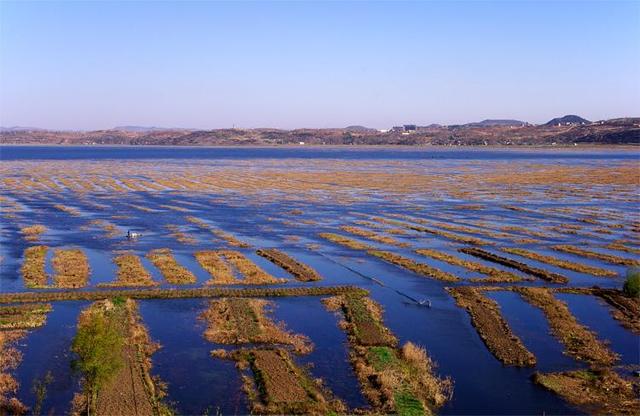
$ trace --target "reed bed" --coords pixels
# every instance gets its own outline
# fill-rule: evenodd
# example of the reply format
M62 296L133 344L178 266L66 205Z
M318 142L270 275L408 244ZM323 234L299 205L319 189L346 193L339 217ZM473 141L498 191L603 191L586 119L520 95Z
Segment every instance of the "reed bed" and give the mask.
M195 275L177 262L170 249L167 248L151 250L146 256L161 273L168 283L173 284L191 284L196 283L197 280Z
M107 238L112 238L118 235L119 231L117 227L113 224L107 221L99 219L91 220L86 227L87 229L91 227L96 227L101 229L105 234Z
M577 359L591 364L604 365L612 365L618 358L617 354L611 351L604 343L597 339L596 334L578 322L565 303L555 298L550 290L546 288L518 287L513 289L519 293L526 301L542 310L548 321L553 334L565 347L567 353Z
M517 255L541 262L549 264L569 270L589 274L596 276L609 277L614 277L618 274L609 270L573 262L551 256L543 255L536 253L532 251L518 248L503 248L502 250L508 253Z
M189 235L182 231L180 227L176 225L171 224L164 226L169 232L170 230L170 235L174 238L179 242L183 244L188 244L192 245L197 243L197 241L194 237Z
M249 244L239 240L230 234L222 230L217 228L198 218L193 216L187 216L186 220L198 226L199 227L208 231L215 235L217 237L227 242L231 247L247 248L251 246Z
M232 235L222 230L213 228L211 232L219 238L227 242L231 247L247 248L251 247L251 245L238 239Z
M275 249L260 249L255 252L261 256L269 260L279 266L294 276L297 280L305 282L312 281L318 281L322 279L318 272L309 266L296 260L279 250Z
M97 286L104 287L122 287L129 286L133 287L152 286L159 284L153 280L151 275L144 267L139 256L129 253L124 253L116 256L113 261L118 267L116 281L109 283L102 283Z
M75 208L60 204L54 204L53 207L72 216L79 216L81 215L80 211Z
M205 283L209 285L216 284L238 284L242 282L235 277L232 269L223 259L220 253L217 251L207 250L209 251L199 251L195 253L195 257L202 268L210 274L212 278Z
M637 415L640 408L640 401L637 394L637 383L624 379L612 369L590 369L551 373L534 373L534 382L557 394L570 403L581 408L587 412L594 414Z
M0 331L0 366L0 412L9 415L22 415L27 413L28 409L16 396L18 391L19 385L18 381L14 378L11 372L16 369L22 360L22 355L19 350L14 347L16 343L26 336L26 331L22 330L8 330L6 331Z
M353 249L360 250L365 250L370 255L381 259L393 264L404 268L420 275L444 281L460 281L459 277L453 275L423 263L420 263L405 257L388 251L378 250L370 246L337 234L329 233L321 233L320 236L328 240Z
M461 252L467 254L489 261L519 270L530 275L555 283L568 283L568 278L562 275L545 270L533 267L515 260L503 257L487 251L477 248L466 247L458 250Z
M527 349L519 338L514 334L502 315L498 303L483 295L479 289L470 287L458 287L456 288L448 288L448 292L454 297L458 306L464 308L470 315L472 324L487 347L498 360L507 365L523 367L528 366L534 366L536 362L535 356Z
M232 250L220 250L219 253L226 261L240 272L244 277L241 283L246 284L270 284L283 283L287 281L287 279L280 278L276 278L263 270L240 252Z
M319 236L325 239L330 241L347 247L352 249L359 250L368 250L373 248L373 247L341 235L332 233L320 233Z
M385 244L392 245L400 247L407 247L411 245L408 243L401 242L394 238L387 236L381 235L373 231L358 227L348 226L341 226L340 229L351 234L366 238L370 240Z
M244 390L248 393L252 414L341 414L346 413L346 407L339 399L334 399L330 391L321 384L321 380L314 379L304 370L295 364L288 351L281 349L254 349L246 350L242 349L231 353L225 353L223 357L235 360L240 369L250 369L253 377L243 375Z
M403 227L411 230L439 236L454 241L461 243L473 245L491 245L491 242L478 238L469 236L465 236L448 232L433 228L424 227L382 217L371 217L372 220L381 222L392 225Z
M47 315L52 309L50 304L41 304L30 304L14 306L0 306L0 330L8 330L31 329L43 326L46 322Z
M591 258L618 265L635 266L640 265L640 261L633 259L625 258L618 256L586 250L572 245L558 245L551 247L556 250L559 251L584 257Z
M422 414L432 414L439 407L452 397L453 387L451 380L438 378L434 373L435 365L427 354L425 350L409 342L400 349L396 348L397 340L383 324L381 307L373 301L358 294L347 294L322 300L329 310L340 312L344 319L340 326L347 332L350 348L350 358L364 394L372 407L373 413Z
M47 227L43 225L38 224L30 226L22 227L20 231L26 241L30 242L34 242L38 241L41 235L42 234L47 231Z
M460 278L452 274L440 270L424 263L417 262L413 260L391 252L380 250L368 250L367 253L371 255L382 259L390 263L400 266L417 274L439 280L451 282L462 280Z
M292 346L294 353L305 354L312 352L313 345L306 335L295 334L287 330L284 322L274 322L270 317L270 312L275 306L274 302L252 298L229 298L211 301L208 309L199 317L207 323L207 328L204 335L207 340L220 344L278 344Z
M623 291L614 289L588 288L559 288L554 290L563 293L569 293L598 296L612 307L611 310L612 316L621 323L621 325L633 332L640 335L640 299L626 295Z
M80 288L86 286L89 279L90 269L87 257L81 249L55 249L53 255L52 264L55 272L53 280L56 287L61 288Z
M21 271L25 285L30 288L42 288L47 287L49 277L45 270L46 255L49 247L40 245L29 247L24 251L24 259Z
M446 253L431 249L418 249L414 251L421 255L433 258L456 266L463 267L471 271L483 274L487 276L486 278L475 278L469 279L470 281L485 282L513 282L525 280L521 277L513 273L491 267L475 262L468 261Z
M635 248L626 246L626 245L621 242L612 242L603 247L612 250L620 251L637 255L640 255L640 249Z

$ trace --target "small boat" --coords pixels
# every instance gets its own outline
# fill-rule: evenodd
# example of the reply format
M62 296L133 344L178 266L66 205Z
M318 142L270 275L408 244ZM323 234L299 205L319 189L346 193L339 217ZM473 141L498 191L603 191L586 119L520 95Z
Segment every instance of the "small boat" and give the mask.
M142 235L141 233L130 230L128 230L127 234L127 238L130 240L136 239L140 237Z

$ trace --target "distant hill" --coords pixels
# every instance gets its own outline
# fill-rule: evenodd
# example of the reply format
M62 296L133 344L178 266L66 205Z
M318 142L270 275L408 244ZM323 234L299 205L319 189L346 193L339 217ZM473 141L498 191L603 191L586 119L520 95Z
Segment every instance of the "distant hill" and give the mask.
M4 132L19 131L45 131L45 129L31 127L13 126L11 127L0 127L0 131Z
M351 125L353 126L348 126L344 128L345 131L352 132L366 132L375 131L375 129L374 129L359 125Z
M566 115L562 117L555 118L551 120L545 124L546 126L565 125L576 125L587 124L592 123L588 120L583 118L576 115Z
M118 126L111 129L113 130L129 132L140 132L142 133L155 132L173 130L188 130L190 129L170 128L155 127L135 126Z
M224 129L202 130L139 128L134 131L113 130L79 131L24 130L18 128L10 128L0 131L0 144L127 145L176 145L189 146L208 145L297 145L301 142L311 145L475 145L536 145L631 144L640 145L640 118L621 118L590 123L579 117L570 116L552 120L551 125L533 125L513 120L505 121L514 124L507 124L501 119L497 125L494 120L486 120L485 125L431 126L408 131L380 131L356 126L340 129L299 129L291 130L269 129ZM586 123L556 126L561 122Z
M523 121L510 119L486 119L479 122L469 123L465 126L478 127L482 127L503 126L518 126L527 125L528 123Z

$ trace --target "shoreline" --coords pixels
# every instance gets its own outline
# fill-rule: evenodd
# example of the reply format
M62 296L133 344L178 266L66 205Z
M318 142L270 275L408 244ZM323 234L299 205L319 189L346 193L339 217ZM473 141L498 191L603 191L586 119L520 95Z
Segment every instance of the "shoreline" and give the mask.
M433 150L437 151L450 150L502 150L506 151L513 150L546 150L555 149L580 151L585 150L640 150L640 144L599 144L571 145L567 144L549 145L538 144L532 145L415 145L401 145L387 144L377 145L373 144L367 145L340 145L333 144L329 145L313 144L298 145L294 144L259 144L255 145L251 144L244 145L240 144L234 145L170 145L152 144L145 145L135 144L76 144L44 143L0 143L0 150L4 147L10 148L25 147L80 148L142 148L161 149L165 148L188 149L300 149L373 150L402 150L406 151L415 150Z

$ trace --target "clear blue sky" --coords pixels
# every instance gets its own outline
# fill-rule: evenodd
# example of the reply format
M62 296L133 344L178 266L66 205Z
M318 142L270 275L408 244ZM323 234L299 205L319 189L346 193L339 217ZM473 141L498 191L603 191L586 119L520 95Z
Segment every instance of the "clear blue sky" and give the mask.
M402 123L459 123L491 118L514 118L538 123L571 112L593 120L623 116L640 116L640 2L574 2L392 2L261 3L181 2L0 2L0 124L65 129L94 129L125 125L208 128L231 127L335 127L358 124L381 128Z

